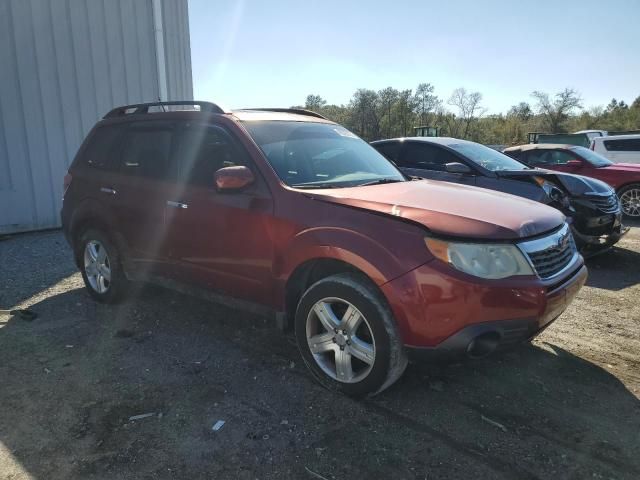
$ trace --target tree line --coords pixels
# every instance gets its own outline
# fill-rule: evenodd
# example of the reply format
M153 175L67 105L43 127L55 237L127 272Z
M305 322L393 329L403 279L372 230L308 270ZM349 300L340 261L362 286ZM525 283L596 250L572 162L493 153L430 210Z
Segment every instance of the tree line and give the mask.
M414 135L414 128L421 125L439 128L439 135L467 139L486 144L498 144L511 145L527 143L527 132L565 133L588 129L616 131L640 130L640 95L630 104L614 99L606 106L585 108L581 96L575 89L567 88L554 94L538 91L531 92L531 101L523 101L513 106L505 113L487 115L482 93L461 88L456 88L446 100L439 97L431 83L420 83L415 90L410 89L400 90L390 87L377 91L363 88L356 91L347 105L328 104L320 95L312 94L307 96L304 106L297 107L315 111L345 126L367 141L379 139Z

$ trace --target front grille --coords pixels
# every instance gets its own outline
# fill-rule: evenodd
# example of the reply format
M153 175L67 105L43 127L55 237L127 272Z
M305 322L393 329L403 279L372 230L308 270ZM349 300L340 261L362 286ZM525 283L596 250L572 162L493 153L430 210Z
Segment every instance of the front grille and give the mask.
M588 196L589 200L600 210L605 213L612 213L617 211L619 207L619 201L617 195L613 194L608 196Z
M569 227L565 224L561 229L552 234L542 238L521 243L520 247L528 257L538 276L543 279L547 279L552 277L560 272L572 263L577 254L576 246Z

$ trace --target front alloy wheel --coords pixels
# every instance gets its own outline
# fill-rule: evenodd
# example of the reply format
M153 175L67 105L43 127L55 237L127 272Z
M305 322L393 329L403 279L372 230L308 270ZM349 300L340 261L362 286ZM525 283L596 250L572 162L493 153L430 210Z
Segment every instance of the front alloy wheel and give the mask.
M630 217L640 217L640 185L633 185L629 187L624 189L620 193L620 199L622 210L624 214Z
M340 382L353 383L360 381L368 375L375 361L375 344L371 328L366 319L356 307L346 300L334 297L322 299L315 304L307 316L306 332L308 345L318 366L332 379Z
M384 295L369 278L360 273L351 272L332 275L316 282L305 291L298 304L295 317L295 334L297 344L305 364L317 380L325 387L355 397L376 394L393 384L402 374L407 364L407 357L391 310Z

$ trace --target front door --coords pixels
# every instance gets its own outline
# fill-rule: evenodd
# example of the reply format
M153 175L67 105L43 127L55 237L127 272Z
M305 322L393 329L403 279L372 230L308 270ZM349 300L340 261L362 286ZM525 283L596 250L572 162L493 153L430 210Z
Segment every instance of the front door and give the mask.
M272 298L272 266L274 251L270 230L273 208L270 192L242 146L222 127L194 122L183 122L180 127L178 144L175 155L180 165L178 188L165 207L169 241L168 248L170 259L180 277L188 281L211 288L235 297L269 305ZM249 166L256 178L254 184L241 191L226 194L216 191L214 183L214 172L220 168L237 165Z
M430 179L470 185L476 185L476 177L472 174L451 173L446 171L446 164L455 162L460 163L464 163L460 158L442 147L421 142L417 142L407 141L404 146L400 154L398 165L406 174L418 176Z

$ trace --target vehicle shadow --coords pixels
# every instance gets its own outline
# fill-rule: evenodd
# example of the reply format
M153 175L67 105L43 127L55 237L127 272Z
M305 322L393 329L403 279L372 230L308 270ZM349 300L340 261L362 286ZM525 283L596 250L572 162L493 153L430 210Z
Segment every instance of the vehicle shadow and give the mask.
M637 265L640 265L640 253L621 246L615 246L611 250L587 259L586 263L590 273L586 285L597 288L612 290L620 290L640 283L640 270Z
M331 479L357 475L378 478L546 478L552 476L563 478L639 478L640 470L638 399L613 374L555 345L542 342L480 361L443 366L410 365L402 380L378 397L358 402L317 386L302 363L291 336L275 331L261 318L157 287L148 287L127 302L113 306L95 304L81 288L51 295L34 306L41 316L31 323L13 317L0 324L0 454L2 472L15 479L156 478L311 478L308 470ZM220 431L211 431L217 419L227 422ZM153 415L136 420L129 417L149 413Z
M60 229L49 231L13 235L7 235L0 238L0 309L8 309L27 300L76 272L77 268L74 263L71 251Z

